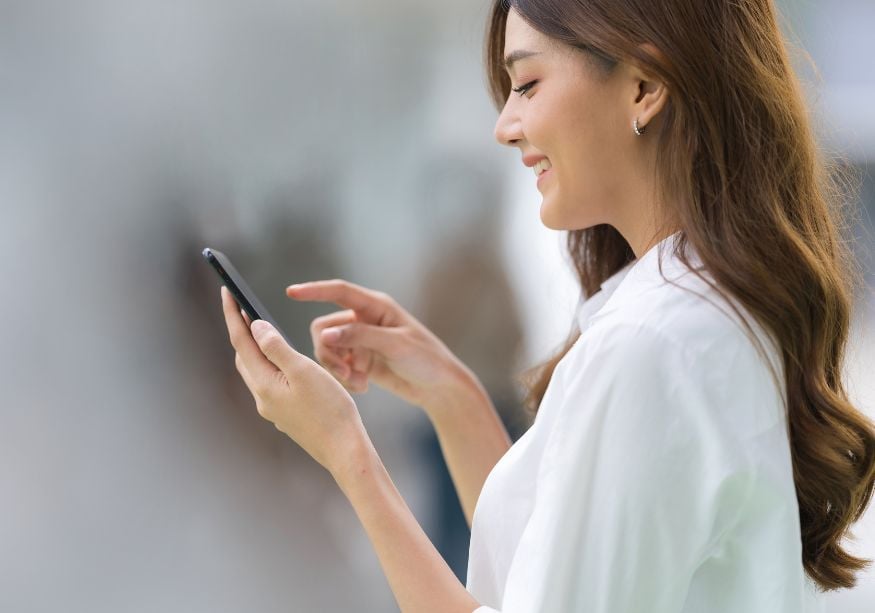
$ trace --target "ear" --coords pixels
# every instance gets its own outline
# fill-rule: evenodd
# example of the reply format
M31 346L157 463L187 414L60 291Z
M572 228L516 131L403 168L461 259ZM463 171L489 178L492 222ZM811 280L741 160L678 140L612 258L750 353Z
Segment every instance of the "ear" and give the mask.
M632 102L630 123L637 118L639 126L643 131L659 114L668 102L669 92L666 84L653 75L646 72L636 65L631 65L630 68L633 81L633 94L634 98ZM641 46L642 51L664 62L664 55L653 45L648 43Z

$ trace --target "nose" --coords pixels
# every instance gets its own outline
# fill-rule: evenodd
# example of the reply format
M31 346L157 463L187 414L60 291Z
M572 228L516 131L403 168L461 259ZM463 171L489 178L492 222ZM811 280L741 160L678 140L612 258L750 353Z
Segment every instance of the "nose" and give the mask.
M494 130L494 135L498 143L509 146L515 146L523 139L520 117L514 112L512 103L508 101L505 105L496 123Z

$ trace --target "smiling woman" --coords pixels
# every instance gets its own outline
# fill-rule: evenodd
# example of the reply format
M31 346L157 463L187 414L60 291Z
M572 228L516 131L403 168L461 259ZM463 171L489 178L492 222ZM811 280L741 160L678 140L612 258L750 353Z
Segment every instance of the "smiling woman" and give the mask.
M855 573L868 562L847 553L841 542L850 524L859 519L871 498L875 476L875 440L872 425L848 400L841 377L853 292L859 281L844 234L842 177L820 156L776 20L775 9L770 0L626 1L499 0L493 4L485 57L494 101L501 113L495 130L499 142L520 148L524 163L548 158L554 175L538 184L543 197L541 219L550 227L570 230L568 244L585 296L593 296L620 277L654 240L676 231L672 255L723 299L748 332L764 332L774 347L790 451L795 498L797 533L788 535L788 556L778 563L780 542L771 547L776 582L799 563L815 586L827 590L853 586ZM578 341L577 336L554 357L530 374L530 405L543 407L554 371ZM753 585L740 582L735 589L748 591L750 600L731 610L798 611L800 603L757 594ZM693 579L687 586L692 590L707 579ZM802 548L796 557L795 539L801 538ZM754 342L765 356L765 343Z
M801 613L819 610L818 591L854 586L856 573L869 562L845 551L843 539L869 503L875 484L875 429L847 398L842 377L855 275L842 227L840 182L820 157L770 0L495 0L488 25L485 60L498 116L494 134L500 143L519 148L523 162L537 173L543 224L569 233L569 249L580 279L582 299L570 344L531 374L529 402L538 411L533 425L513 446L479 380L440 340L387 295L339 280L311 282L287 288L290 299L333 302L344 310L315 319L311 328L318 366L286 344L271 325L246 322L226 292L222 302L239 370L261 414L297 442L330 472L357 512L404 612L603 613ZM349 392L363 392L372 381L424 410L434 426L472 533L467 585L461 585L401 499L368 437Z

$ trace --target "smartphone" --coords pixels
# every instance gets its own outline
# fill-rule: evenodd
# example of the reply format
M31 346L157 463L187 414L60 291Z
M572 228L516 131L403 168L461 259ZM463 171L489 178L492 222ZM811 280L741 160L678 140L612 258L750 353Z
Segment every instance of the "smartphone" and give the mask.
M216 249L206 248L201 252L203 256L221 278L222 282L231 293L239 305L252 321L260 319L268 322L277 329L290 346L294 347L288 337L265 308L226 255Z

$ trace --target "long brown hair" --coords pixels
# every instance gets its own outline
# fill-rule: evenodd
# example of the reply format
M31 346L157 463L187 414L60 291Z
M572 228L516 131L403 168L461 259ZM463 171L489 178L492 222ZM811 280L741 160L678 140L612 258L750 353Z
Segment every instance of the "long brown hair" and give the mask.
M494 0L487 27L485 57L491 95L498 110L503 107L512 86L503 66L505 24L510 6L537 31L588 53L601 70L610 72L619 61L633 62L665 83L671 93L656 137L659 149L657 169L664 201L669 201L680 228L675 254L690 269L686 245L693 246L721 294L733 296L774 339L782 360L793 469L801 523L804 570L824 591L854 586L855 574L871 562L849 554L841 545L851 524L862 516L875 488L875 427L849 400L841 378L855 290L863 284L849 245L849 184L844 173L819 150L771 0ZM636 257L626 241L612 226L601 225L568 233L568 246L585 298L598 291L600 284ZM537 410L556 365L579 336L573 333L561 350L546 362L524 374L530 408ZM654 45L662 54L661 58L646 52L645 42Z

